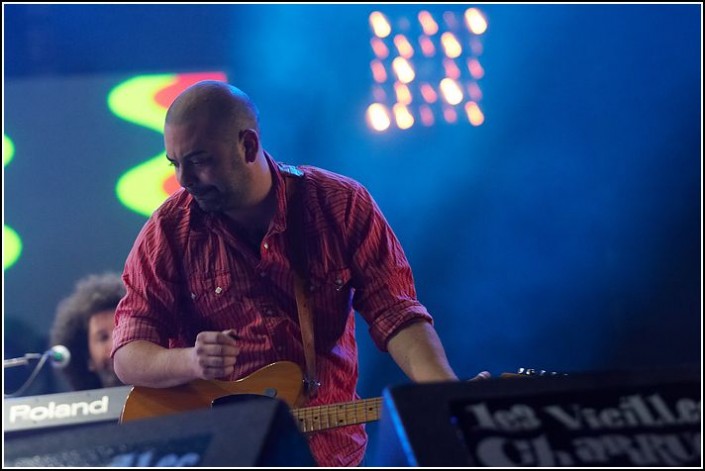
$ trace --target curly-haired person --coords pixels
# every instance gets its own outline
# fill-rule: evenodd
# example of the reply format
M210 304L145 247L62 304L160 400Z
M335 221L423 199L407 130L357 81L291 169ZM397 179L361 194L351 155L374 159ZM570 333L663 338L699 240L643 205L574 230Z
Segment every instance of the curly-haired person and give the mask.
M55 318L50 337L51 345L64 345L71 353L71 360L67 366L61 370L73 391L118 386L123 385L114 372L111 353L115 310L120 300L125 295L125 289L119 274L110 272L103 274L91 274L77 281L74 291L58 304Z

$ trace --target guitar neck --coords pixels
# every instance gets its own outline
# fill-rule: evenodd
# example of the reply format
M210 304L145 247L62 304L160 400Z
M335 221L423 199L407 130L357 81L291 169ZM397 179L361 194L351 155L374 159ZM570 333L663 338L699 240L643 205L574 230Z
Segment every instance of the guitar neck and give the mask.
M344 403L340 403L331 405L315 406L295 409L291 411L299 424L300 430L304 432L313 432L348 425L356 424L378 420L380 416L382 398L378 397Z

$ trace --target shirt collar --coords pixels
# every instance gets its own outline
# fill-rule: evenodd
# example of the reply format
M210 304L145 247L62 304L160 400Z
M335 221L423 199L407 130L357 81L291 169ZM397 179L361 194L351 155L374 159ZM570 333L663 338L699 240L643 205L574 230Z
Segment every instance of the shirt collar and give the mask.
M286 229L287 202L285 180L279 167L272 157L268 152L264 151L264 156L268 163L272 177L272 182L276 203L276 209L270 224L270 231L268 232L275 233L282 232Z

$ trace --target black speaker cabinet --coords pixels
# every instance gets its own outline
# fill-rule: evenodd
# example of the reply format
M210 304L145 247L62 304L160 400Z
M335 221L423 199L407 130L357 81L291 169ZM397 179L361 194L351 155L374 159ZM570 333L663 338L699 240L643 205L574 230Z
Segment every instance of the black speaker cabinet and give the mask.
M259 397L248 400L196 411L128 422L124 424L111 423L36 433L30 436L5 437L4 466L21 467L97 467L106 466L129 467L170 467L174 466L241 467L315 466L308 444L285 403L277 399Z
M413 384L384 389L377 455L371 458L370 464L377 466L463 467L469 466L514 467L666 467L701 467L701 367L680 367L668 370L586 373L563 376L495 378L484 381Z

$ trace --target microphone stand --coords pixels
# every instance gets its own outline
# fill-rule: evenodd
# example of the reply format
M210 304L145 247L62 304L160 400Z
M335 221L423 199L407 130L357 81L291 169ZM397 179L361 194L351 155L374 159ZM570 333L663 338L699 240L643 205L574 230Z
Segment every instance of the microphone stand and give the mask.
M28 364L29 360L35 359L39 360L28 378L15 392L8 394L4 394L3 398L10 398L20 396L34 381L49 357L51 350L49 350L43 354L31 353L26 354L22 357L4 360L3 361L3 368L18 366Z
M3 368L8 368L12 367L28 365L30 360L36 360L40 359L42 355L35 353L28 353L24 355L25 356L9 359L3 359Z

